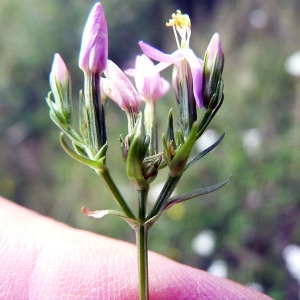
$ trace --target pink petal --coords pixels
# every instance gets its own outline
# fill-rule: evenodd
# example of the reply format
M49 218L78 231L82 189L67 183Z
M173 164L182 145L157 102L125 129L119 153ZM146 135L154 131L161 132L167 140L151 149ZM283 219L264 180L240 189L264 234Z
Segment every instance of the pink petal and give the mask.
M132 110L137 113L139 112L139 107L141 101L138 94L130 80L128 78L117 65L110 60L108 60L107 65L105 72L106 80L103 80L103 89L105 94L119 105L119 107L125 111L129 111Z
M202 84L203 86L203 61L197 57L191 49L187 49L185 54L185 58L186 58L191 68L192 75L193 81L193 90L195 99L197 104L199 108L203 108Z
M79 67L85 72L102 73L106 66L108 50L108 37L107 26L105 17L103 9L101 3L96 3L92 9L87 20L83 33L81 46L79 58Z
M163 62L173 64L177 64L178 62L173 56L162 52L155 48L142 41L140 41L139 44L144 54L146 54L148 57L160 62Z

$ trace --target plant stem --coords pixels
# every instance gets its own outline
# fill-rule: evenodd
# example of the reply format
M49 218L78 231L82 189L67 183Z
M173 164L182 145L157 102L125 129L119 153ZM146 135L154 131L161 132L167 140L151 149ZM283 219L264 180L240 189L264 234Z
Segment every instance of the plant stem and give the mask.
M155 101L146 101L145 110L144 109L145 123L145 127L146 133L150 138L150 142L148 150L149 154L149 156L154 155L159 152L158 151L157 131L156 116L156 105Z
M138 266L139 288L139 294L140 300L148 300L149 298L148 274L148 246L147 242L148 234L148 230L147 226L148 225L142 224L136 228L136 238L137 252Z
M155 216L160 213L163 208L173 192L177 184L181 177L181 175L174 177L169 176L166 182L165 183L163 188L154 206L150 212L147 217L147 219L149 219Z
M116 201L122 209L123 211L129 218L136 219L135 215L133 213L129 207L127 203L124 199L118 188L115 183L111 176L109 171L108 168L104 167L100 169L102 170L97 170L96 173L100 176L101 176L110 191L114 197Z
M137 258L138 264L139 289L139 294L140 300L148 300L149 298L148 272L148 227L145 223L146 213L146 203L147 199L148 189L138 191L139 211L139 217L140 225L135 229L136 233Z

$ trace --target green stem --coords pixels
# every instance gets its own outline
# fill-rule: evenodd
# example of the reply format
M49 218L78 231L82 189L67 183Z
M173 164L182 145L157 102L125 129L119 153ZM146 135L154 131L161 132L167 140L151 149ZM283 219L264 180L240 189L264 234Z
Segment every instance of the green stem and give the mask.
M124 199L118 188L115 183L111 176L109 171L107 167L104 166L99 170L96 171L97 174L102 177L108 188L114 197L116 201L122 209L125 214L130 218L132 219L136 219L135 215L133 213Z
M160 213L163 208L173 192L175 188L181 177L181 175L174 177L169 176L154 206L149 214L148 213L147 220L155 216L159 213Z
M138 265L139 288L139 292L140 300L148 300L149 298L148 276L148 247L147 242L148 232L147 225L143 224L142 224L136 228L136 243L137 247Z
M212 113L212 111L211 109L207 109L205 112L203 117L201 121L198 125L197 128L198 126L197 130L198 129L197 135L197 139L200 138L200 137L203 133L207 127L211 120L212 119L209 119Z
M145 123L145 127L146 133L150 138L150 142L148 150L150 156L158 153L157 129L156 118L156 103L153 101L146 101L145 110L144 109Z
M149 298L148 270L148 228L145 223L146 213L146 205L148 190L138 190L139 213L139 217L140 225L135 229L136 233L137 256L138 264L139 289L140 300L148 300Z

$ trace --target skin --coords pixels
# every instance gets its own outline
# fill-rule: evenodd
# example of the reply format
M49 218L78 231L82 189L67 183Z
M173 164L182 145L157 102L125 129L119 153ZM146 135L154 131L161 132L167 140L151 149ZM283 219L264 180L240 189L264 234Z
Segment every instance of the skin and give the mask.
M136 251L135 246L126 242L115 240L86 231L75 229L22 207L10 201L0 197L0 256L1 260L0 275L0 299L28 299L32 300L39 299L73 299L109 299L132 300L138 299L136 261ZM267 300L272 298L228 280L215 277L203 271L180 264L155 253L149 252L150 300L177 299L223 299Z

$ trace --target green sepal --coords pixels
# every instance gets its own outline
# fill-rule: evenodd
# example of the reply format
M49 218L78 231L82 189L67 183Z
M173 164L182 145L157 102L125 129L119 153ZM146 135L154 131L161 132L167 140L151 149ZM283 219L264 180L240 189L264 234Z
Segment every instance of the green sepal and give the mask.
M199 139L218 111L222 105L224 100L223 88L224 86L223 81L224 80L220 79L217 90L218 92L213 95L208 108L205 112L202 119L201 120L198 124L198 128L197 139Z
M96 170L98 170L104 167L105 165L105 156L102 157L97 160L92 160L79 154L75 152L68 146L63 137L64 134L62 132L60 135L60 142L63 149L64 149L66 153L76 160Z
M210 152L215 148L218 146L218 145L223 139L225 135L225 133L223 133L219 139L214 143L210 146L190 159L188 161L185 167L185 171L192 165L196 162L201 158Z
M164 147L163 155L165 162L169 167L174 156L176 148L177 148L175 141L174 129L173 120L172 108L169 112L168 117L167 130L165 135L164 133L162 137L163 149Z
M197 140L196 135L197 137L197 125L198 124L194 123L188 136L185 142L176 149L174 158L173 158L169 167L170 169L170 176L172 177L176 177L181 175L184 170L187 161L193 146Z
M55 96L54 95L52 91L50 91L47 96L46 99L46 101L50 109L50 115L52 119L51 113L54 115L55 121L53 120L57 125L57 123L62 124L66 124L67 122L65 116L62 114L57 105L51 98Z
M79 95L79 129L82 136L86 145L88 142L89 133L88 130L88 119L87 112L86 108L84 95L82 90L80 90Z
M119 138L121 153L121 157L124 162L126 162L128 154L127 152L126 154L126 140L122 137L124 136L120 135ZM127 146L127 150L128 152L128 148Z
M134 184L137 190L144 190L148 188L148 184L146 179L144 176L142 166L142 162L145 157L150 141L149 136L145 135L143 124L142 115L140 115L137 120L129 142L129 149L127 158L126 163L126 172L127 176Z
M88 156L86 149L87 148L78 145L73 142L72 145L77 154L84 157L84 156Z
M105 159L106 158L106 154L108 147L107 141L100 149L96 154L94 158L93 159L97 161L103 159L103 158ZM105 160L104 161L105 163Z
M216 91L211 98L208 108L209 108L213 109L217 107L217 106L220 102L222 97L223 97L223 92L224 86L223 79L220 77L217 83L216 90Z
M51 111L50 112L50 116L52 120L59 128L59 129L63 131L63 133L67 135L73 143L79 146L83 143L82 139L81 138L78 134L70 125L66 124L60 123L60 120L56 118L56 116L55 112Z

